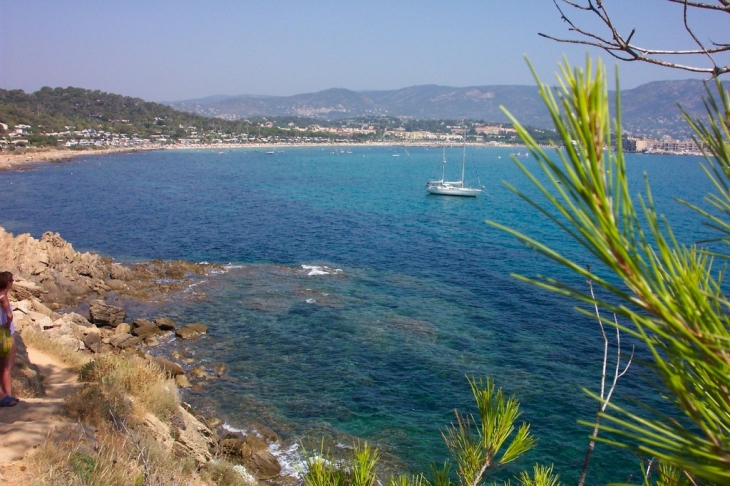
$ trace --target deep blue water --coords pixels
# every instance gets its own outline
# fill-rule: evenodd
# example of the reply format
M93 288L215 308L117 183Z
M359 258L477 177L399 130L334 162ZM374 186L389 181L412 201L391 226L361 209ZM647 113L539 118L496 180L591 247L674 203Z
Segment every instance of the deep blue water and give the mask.
M453 410L474 412L465 376L491 377L509 393L517 396L540 444L504 477L535 462L553 463L567 484L577 479L590 430L576 424L579 419L592 420L596 405L580 389L598 390L603 345L595 322L576 313L574 303L515 281L511 273L552 275L579 286L580 280L519 245L513 238L485 224L488 219L511 225L590 265L586 252L557 231L547 220L501 185L504 179L532 194L529 184L509 158L510 149L485 148L472 153L487 192L476 199L428 196L423 186L440 171L441 150L420 148L371 148L354 146L351 153L333 154L330 148L287 148L269 157L262 151L168 151L77 159L69 163L37 166L29 172L0 173L0 225L12 233L58 232L78 250L101 252L125 263L156 258L214 262L228 265L229 271L211 276L169 302L130 306L131 317L164 313L183 323L199 321L210 325L210 334L196 342L167 344L159 352L188 351L205 364L225 363L229 371L184 398L224 418L234 428L256 422L271 426L290 442L324 435L342 443L351 435L377 443L394 466L424 472L431 462L442 463L447 454L439 432L453 420ZM627 162L636 193L643 189L642 173L649 175L656 204L669 218L681 242L693 242L709 236L692 213L673 201L676 196L698 203L710 188L696 158L630 155ZM597 485L638 473L635 458L598 445L588 481ZM650 391L637 370L621 381L619 393L643 396ZM327 267L326 275L313 275L301 265ZM453 149L446 158L458 161L460 151Z

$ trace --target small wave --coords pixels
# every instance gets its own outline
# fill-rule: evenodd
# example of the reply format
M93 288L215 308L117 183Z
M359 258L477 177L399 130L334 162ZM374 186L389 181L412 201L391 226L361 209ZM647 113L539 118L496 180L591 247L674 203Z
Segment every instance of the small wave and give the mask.
M237 269L241 269L246 267L245 265L237 264L232 264L230 263L223 266L226 269L230 270Z
M214 267L209 270L209 273L214 275L225 274L232 270L242 269L245 268L245 265L233 264L230 263L218 268ZM198 264L210 264L204 261Z
M239 429L232 426L226 422L225 421L221 427L225 430L232 433L245 434L246 431L243 429Z
M279 476L286 477L294 477L301 480L301 473L306 470L306 462L298 451L299 445L295 443L283 449L281 444L272 444L269 449L272 455L277 458L278 461L282 468Z
M301 480L301 472L306 469L306 463L299 451L299 444L295 443L288 445L277 443L273 443L269 445L269 452L276 457L282 468L280 474L281 477L293 477ZM252 434L262 438L262 435L254 428L245 429L234 427L227 422L223 422L222 429L231 433L245 435Z
M301 266L305 273L306 271L308 276L327 275L337 274L343 272L343 270L338 268L334 269L330 267L326 266L308 265L301 265Z

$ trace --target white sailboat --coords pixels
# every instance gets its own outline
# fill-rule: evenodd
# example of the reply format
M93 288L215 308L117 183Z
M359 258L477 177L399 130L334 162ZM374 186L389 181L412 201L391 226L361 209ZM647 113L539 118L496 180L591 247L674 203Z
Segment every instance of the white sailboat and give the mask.
M445 147L443 148L442 157L442 170L441 179L437 180L432 180L427 183L426 188L429 194L454 196L475 197L482 192L483 187L468 187L464 186L466 142L464 144L462 158L462 166L461 179L457 181L445 181L445 167L446 163L445 152Z

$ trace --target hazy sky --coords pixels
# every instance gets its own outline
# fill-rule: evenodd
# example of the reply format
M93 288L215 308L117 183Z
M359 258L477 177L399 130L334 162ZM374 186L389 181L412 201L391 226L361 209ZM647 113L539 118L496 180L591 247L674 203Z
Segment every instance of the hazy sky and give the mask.
M538 32L567 36L568 30L551 0L392 0L215 1L155 0L32 1L0 0L0 88L34 91L42 87L82 87L158 101L190 99L220 94L292 95L334 88L357 90L385 90L425 84L457 86L534 83L523 57L528 56L543 79L552 82L563 53L573 62L583 63L587 52L599 56L599 50L553 42L538 36ZM603 0L625 32L636 26L634 42L652 47L688 47L688 38L682 27L682 8L662 0ZM628 89L652 80L698 78L702 76L638 63L620 63L622 86ZM703 40L728 41L727 14L691 18ZM591 25L589 17L575 16L583 25ZM603 54L604 60L613 68L617 61Z

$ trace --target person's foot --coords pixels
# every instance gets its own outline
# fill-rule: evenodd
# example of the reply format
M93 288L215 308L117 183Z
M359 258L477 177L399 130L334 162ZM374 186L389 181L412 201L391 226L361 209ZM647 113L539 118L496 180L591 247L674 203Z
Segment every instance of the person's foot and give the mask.
M0 400L0 407L12 407L18 404L19 400L18 398L8 395L7 395L1 399Z

